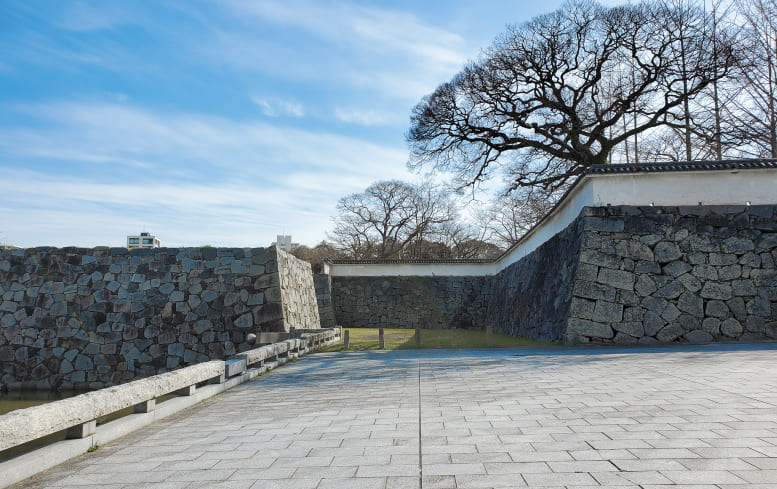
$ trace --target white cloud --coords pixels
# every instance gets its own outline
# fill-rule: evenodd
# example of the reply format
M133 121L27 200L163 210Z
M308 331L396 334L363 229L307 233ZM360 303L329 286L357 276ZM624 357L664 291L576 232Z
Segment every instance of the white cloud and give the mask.
M246 2L238 0L223 0L223 4L242 16L253 16L277 23L292 26L337 43L352 45L359 48L375 52L400 51L438 63L459 65L463 60L458 49L464 45L463 39L459 36L439 28L424 24L416 17L410 14L393 10L365 7L354 3L342 2L325 2L306 0L294 0L282 2Z
M6 155L121 164L133 166L141 162L173 163L184 168L189 168L188 163L197 162L209 166L265 170L273 167L278 169L287 163L326 170L348 170L360 174L378 173L388 168L403 166L408 153L402 148L393 148L334 133L313 131L267 123L260 120L234 120L221 117L185 112L165 112L145 109L127 104L101 103L72 103L64 102L22 106L18 109L46 124L47 128L33 129L22 128L0 129L0 149Z
M262 109L263 114L269 117L287 116L294 117L301 117L305 115L305 111L303 105L295 101L285 100L277 98L271 98L269 99L257 97L251 97L252 102L253 102Z
M339 120L344 122L366 126L376 126L390 124L399 122L393 113L385 111L380 112L375 110L358 108L359 107L336 107L334 110L334 116Z
M244 26L226 31L213 27L213 42L202 43L201 48L211 60L230 63L243 69L256 70L290 79L320 80L322 76L348 85L384 93L391 98L416 100L458 71L466 60L467 42L458 35L425 23L411 14L394 10L368 7L346 2L317 2L306 0L294 0L282 2L245 2L237 0L221 0L222 4L239 19L245 22ZM256 21L296 29L319 40L304 51L293 49L283 42L266 39L256 27ZM338 59L333 65L333 51Z
M98 2L99 8L92 4L81 1L70 1L61 3L61 11L54 22L55 25L63 29L74 31L89 31L111 29L118 25L130 22L135 17L136 13L126 7L132 4L116 2Z
M0 182L0 192L3 196L0 212L4 215L2 232L5 240L12 244L26 247L46 245L63 246L123 246L125 237L142 229L152 231L168 246L194 246L207 244L226 246L265 246L278 234L284 232L293 234L296 240L303 243L314 244L324 238L337 199L348 192L362 190L366 184L357 177L340 178L312 173L295 173L282 177L273 185L258 185L254 182L237 180L209 183L102 183L79 178L55 178L36 172L11 172Z
M47 103L16 108L39 123L34 127L0 128L0 215L4 216L0 225L7 241L22 246L53 245L122 245L125 235L136 232L143 226L160 235L168 245L195 245L256 246L269 243L283 229L300 242L312 244L325 237L337 200L348 193L359 191L375 180L390 178L413 178L404 167L407 151L337 134L272 125L258 120L237 120L186 112L167 112L114 103Z

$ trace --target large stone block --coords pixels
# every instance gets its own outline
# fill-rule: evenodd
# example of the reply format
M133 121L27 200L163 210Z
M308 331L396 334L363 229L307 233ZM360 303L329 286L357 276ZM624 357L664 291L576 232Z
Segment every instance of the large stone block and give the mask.
M744 330L740 322L732 318L730 318L725 320L721 323L720 328L721 333L729 337L734 338L738 337L742 334Z
M606 339L611 339L614 335L613 329L608 325L592 321L575 318L570 318L567 327L567 335L581 336L593 338Z
M597 280L600 284L607 285L618 289L629 290L634 290L635 277L633 273L621 270L614 270L605 268L601 268Z
M702 344L711 342L714 340L713 336L706 332L702 330L694 330L689 332L685 333L684 338L689 342L693 344Z
M680 295L677 301L677 308L681 311L685 312L695 317L702 318L704 315L703 307L704 307L702 298L695 294L686 291Z
M676 324L669 324L663 328L656 334L656 338L660 341L664 343L672 342L683 335L685 331L680 325Z
M707 302L706 309L706 316L711 317L722 319L725 319L729 317L731 313L728 307L725 302L717 300L711 300Z
M645 335L645 330L642 322L635 321L630 321L626 322L618 323L612 325L613 329L618 332L628 335L632 337L639 338Z
M663 241L656 244L653 251L656 261L662 264L671 262L682 257L682 253L679 247L675 242Z
M701 296L706 299L710 299L727 300L732 298L732 287L729 285L724 283L706 282L701 291Z
M584 226L587 231L591 231L613 233L619 232L624 230L624 222L623 218L612 216L607 217L584 217Z
M596 322L605 323L613 323L620 322L623 317L623 305L600 300L596 301L594 311L591 319Z
M724 253L739 253L747 251L751 251L755 249L753 242L749 239L737 237L729 237L731 238L724 239L721 244L721 248Z

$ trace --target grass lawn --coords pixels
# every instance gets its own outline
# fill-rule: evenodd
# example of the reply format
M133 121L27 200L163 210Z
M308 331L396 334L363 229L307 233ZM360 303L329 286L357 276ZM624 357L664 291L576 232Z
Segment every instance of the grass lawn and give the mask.
M545 342L522 338L517 338L501 333L493 333L489 344L485 330L471 330L455 329L453 330L421 330L421 348L495 348L518 347L556 347L561 346L561 342ZM378 328L343 328L343 337L348 330L350 337L350 345L349 350L379 350ZM415 348L415 329L384 329L385 349L390 350ZM321 351L345 351L343 342L327 346Z

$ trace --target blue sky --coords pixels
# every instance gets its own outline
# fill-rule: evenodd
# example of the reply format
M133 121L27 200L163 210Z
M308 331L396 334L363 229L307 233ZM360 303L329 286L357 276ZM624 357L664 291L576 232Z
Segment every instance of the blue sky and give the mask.
M266 246L280 233L292 234L296 242L312 245L325 238L338 199L382 179L419 179L405 168L408 152L404 139L413 105L475 57L509 23L518 23L558 7L562 1L394 1L390 2L217 0L209 1L4 1L0 2L0 242L20 246L124 246L127 235L145 230L160 237L164 246Z

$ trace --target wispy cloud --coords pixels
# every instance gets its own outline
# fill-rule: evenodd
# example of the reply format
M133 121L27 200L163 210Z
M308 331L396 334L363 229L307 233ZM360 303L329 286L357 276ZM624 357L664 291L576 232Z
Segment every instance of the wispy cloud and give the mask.
M252 173L274 167L276 171L285 172L292 163L298 168L311 168L352 171L360 175L379 173L377 169L403 166L407 155L405 149L385 146L338 134L270 124L257 119L239 120L187 112L152 110L127 104L88 102L80 103L60 102L20 106L16 109L46 124L45 128L0 128L0 149L5 155L126 164L135 165L139 162L156 161L158 167L169 161L191 169L187 164L196 163L223 168L247 168Z
M376 126L399 122L393 113L387 113L387 111L380 111L355 107L336 107L334 110L334 116L339 120L344 122L366 126Z
M254 245L271 239L283 227L303 242L312 243L324 237L337 200L344 194L361 190L373 181L392 177L412 178L404 168L406 150L331 133L278 126L255 120L231 120L220 117L187 112L166 112L123 104L86 102L78 103L61 102L21 106L15 109L40 122L37 128L0 128L0 192L4 216L2 226L11 241L16 234L29 237L19 245L55 244L62 245L122 244L115 240L145 224L166 237L167 244L186 245L202 244L204 228L208 243L226 245ZM49 242L45 229L61 230L63 221L74 228L93 226L104 218L110 225L101 224L80 235L81 243ZM217 243L218 236L231 236L232 243Z
M269 117L287 116L294 117L301 117L305 115L305 111L303 105L297 101L285 100L277 98L269 98L251 97L251 100L262 110L263 114Z
M172 245L253 245L272 242L275 233L284 230L308 245L324 237L338 198L386 178L414 179L405 166L407 151L402 137L412 105L459 70L467 57L474 54L471 33L489 30L472 27L469 5L463 1L437 12L425 4L362 2L354 0L286 0L279 2L228 0L198 0L132 3L79 0L46 3L46 8L23 0L0 0L0 83L0 234L19 245L122 244L125 235L146 226ZM501 12L516 7L503 0Z
M170 246L217 244L225 246L265 246L275 231L283 226L283 216L294 215L294 223L307 220L288 193L265 188L258 192L239 182L227 182L215 184L154 184L120 183L108 184L73 178L55 179L39 173L12 174L0 184L0 191L4 193L4 227L10 241L20 245L74 245L87 246L104 245L121 246L125 236L146 228L155 232ZM28 241L20 243L13 238L18 235L25 235Z
M230 63L240 67L294 78L312 79L324 76L352 86L383 91L387 97L415 100L432 90L436 84L448 78L459 69L467 59L463 53L466 46L465 40L458 35L425 23L411 14L394 10L362 6L347 2L321 2L305 0L293 0L285 2L246 2L235 0L223 0L219 3L245 23L242 29L213 29L213 39L216 43L203 44L202 48L213 60ZM255 30L257 21L296 30L318 41L310 44L309 52L293 51L285 43L269 41ZM339 65L332 66L332 57L324 55L325 51L336 52L345 57Z
M53 22L59 28L75 31L89 31L110 29L122 24L130 23L136 20L138 12L131 9L131 3L113 2L88 3L83 1L70 1L61 3L59 15L55 15Z
M362 6L355 3L341 2L324 2L305 0L294 0L282 2L245 2L237 0L222 0L222 4L242 15L254 16L273 22L298 28L333 42L351 44L356 47L378 53L389 51L400 51L438 63L457 64L462 62L461 53L455 49L463 45L463 40L458 36L436 27L425 24L413 15L404 12Z

